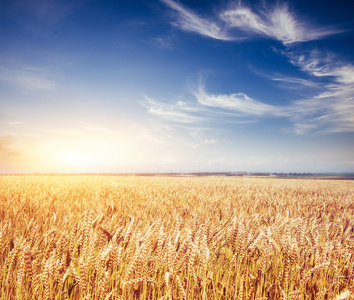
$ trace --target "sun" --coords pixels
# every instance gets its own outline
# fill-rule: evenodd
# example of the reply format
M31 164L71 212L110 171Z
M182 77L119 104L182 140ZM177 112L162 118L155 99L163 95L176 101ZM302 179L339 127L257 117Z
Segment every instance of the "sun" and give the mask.
M52 162L56 165L58 169L69 172L84 172L95 168L99 164L102 159L102 153L98 149L85 147L81 148L71 147L64 147L60 149L55 149L52 153L51 158Z
M70 164L82 165L86 164L91 163L97 159L91 155L85 154L86 153L73 152L69 152L67 153L63 153L60 158L60 159L63 163Z
M118 169L128 168L135 163L137 155L133 148L123 140L117 139L110 139L89 137L89 138L72 139L68 138L64 139L51 139L48 141L43 141L36 149L33 153L33 158L32 163L39 171L44 173L48 172L61 173L97 173L114 172Z

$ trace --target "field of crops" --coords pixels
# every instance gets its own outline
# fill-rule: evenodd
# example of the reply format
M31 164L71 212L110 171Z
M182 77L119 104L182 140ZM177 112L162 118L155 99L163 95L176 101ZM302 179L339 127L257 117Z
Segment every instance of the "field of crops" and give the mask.
M354 181L214 177L169 177L41 176L1 176L0 181L0 299L293 299L354 299Z

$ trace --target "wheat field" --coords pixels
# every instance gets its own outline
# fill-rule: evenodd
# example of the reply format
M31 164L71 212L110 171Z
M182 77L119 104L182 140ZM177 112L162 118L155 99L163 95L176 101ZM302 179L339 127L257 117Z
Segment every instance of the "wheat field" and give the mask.
M0 181L0 299L232 299L354 299L354 181L217 177L145 177L83 176L1 176Z

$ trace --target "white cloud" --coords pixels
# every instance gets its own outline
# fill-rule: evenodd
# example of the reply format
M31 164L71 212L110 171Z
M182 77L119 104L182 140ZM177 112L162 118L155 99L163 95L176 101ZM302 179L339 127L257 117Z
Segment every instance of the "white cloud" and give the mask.
M317 28L303 21L299 21L294 13L290 11L286 4L282 4L269 9L258 11L258 14L252 11L251 9L244 6L239 6L233 9L224 11L220 16L226 23L229 28L237 28L240 30L249 34L257 34L269 37L280 41L285 45L297 42L301 42L318 39L341 31L329 28Z
M168 104L157 101L152 99L148 97L145 97L145 102L142 103L148 110L149 113L159 116L170 121L182 123L192 123L203 120L200 116L194 115L197 111L196 109L190 106L186 105L186 103L180 101L175 104Z
M216 140L212 138L213 139L205 139L203 142L206 144L216 144Z
M255 99L241 91L236 93L228 94L211 94L207 92L202 84L193 94L197 103L186 102L182 105L176 104L151 103L149 111L157 115L163 116L175 121L184 123L199 122L201 116L205 116L203 120L216 118L217 114L233 118L234 122L247 122L256 118L269 117L277 117L286 118L294 124L291 131L297 134L305 134L311 132L323 133L348 132L354 131L354 68L352 64L339 63L338 57L316 51L306 53L301 49L293 47L287 47L284 53L289 59L292 64L316 80L281 76L265 76L272 80L280 82L293 89L299 89L304 87L313 88L312 93L317 91L316 95L288 103L287 99L283 99L286 104L282 106L271 105ZM173 24L183 30L195 32L201 35L221 40L233 40L250 38L258 35L280 41L285 45L319 39L329 35L344 31L333 27L319 27L299 18L285 3L261 8L257 10L247 7L240 2L212 17L202 18L192 11L187 9L180 4L172 0L160 0L175 12Z
M191 101L177 101L171 104L164 103L145 97L146 101L142 104L148 108L148 112L152 114L163 118L169 121L180 123L198 123L210 120L235 123L252 123L256 121L249 119L256 117L268 116L289 117L291 113L286 108L269 105L253 99L243 93L238 93L226 95L217 95L209 94L205 89L203 84L200 84L197 90L191 94L196 98Z
M331 83L318 83L317 87L320 91L316 96L297 100L282 106L270 105L254 99L244 93L220 94L211 94L206 91L202 82L197 89L191 94L195 97L195 101L178 101L172 104L166 104L148 99L149 112L174 122L183 123L196 123L208 121L226 122L247 123L267 117L285 118L294 124L291 128L283 129L287 132L292 132L299 135L314 132L321 134L328 134L342 132L354 132L354 78L352 74L353 66L344 64L340 66L335 58L326 64L326 68L318 67L321 63L321 59L309 61L303 55L298 66L309 72L313 76L327 76ZM313 85L309 82L286 77L285 81L308 85Z
M276 75L273 77L269 77L271 80L281 82L287 84L287 87L290 88L302 87L306 86L307 87L319 87L319 85L318 83L313 81L300 78L291 77Z
M340 132L354 132L354 65L343 63L333 54L324 54L316 50L308 53L297 54L293 52L286 54L294 65L313 76L321 78L324 77L330 81L322 84L321 91L318 95L310 99L296 101L292 106L294 110L300 117L307 118L307 124L311 124L315 126L319 132L326 134Z
M341 63L335 55L331 53L323 53L317 50L313 50L308 53L297 53L293 50L292 52L283 52L289 59L292 64L298 67L302 70L309 73L314 76L319 77L326 77L330 76L333 77L335 82L343 84L354 84L354 65L350 64Z
M199 104L206 106L219 108L233 111L239 113L243 115L254 115L259 116L268 114L277 115L283 115L282 109L280 109L277 107L260 102L250 98L250 97L243 93L238 93L227 95L213 95L207 93L202 85L200 85L198 91L194 93L194 97L195 96Z
M245 93L238 93L226 95L217 95L209 94L205 89L203 84L200 84L197 90L191 94L196 98L188 102L179 100L173 103L165 103L154 100L145 96L145 102L141 103L148 109L148 112L172 122L188 124L194 123L195 124L205 121L211 121L211 120L235 123L251 123L256 122L248 118L267 116L288 116L291 114L284 108L266 104L250 98Z
M50 76L47 70L41 68L37 68L25 66L19 67L0 67L0 80L23 89L32 90L53 90L56 86L55 82L49 78Z
M300 135L306 134L315 129L316 129L316 125L312 124L308 124L296 123L292 129L291 128L290 132L294 132L295 134Z
M149 129L143 129L139 134L140 139L144 142L155 144L162 144L163 142L164 141L160 137L155 134L155 132Z
M171 39L172 38L164 38L160 37L158 38L154 38L152 41L153 45L154 45L158 48L172 50L175 48L173 43Z
M8 122L8 124L14 126L22 125L25 124L21 121L10 121L12 122Z
M174 18L173 25L182 29L183 30L193 32L209 37L220 40L233 40L236 38L229 36L221 26L215 22L211 20L205 19L199 16L190 10L186 9L180 4L171 0L160 0L172 9L175 13Z
M253 36L258 35L281 41L285 46L293 43L314 40L322 38L326 36L338 33L343 31L336 28L325 27L320 28L299 19L289 8L286 4L276 5L256 11L252 11L251 8L239 4L211 18L202 18L192 11L187 9L177 2L170 0L160 0L168 6L175 12L174 19L172 23L183 30L197 33L201 35L221 40L244 40Z

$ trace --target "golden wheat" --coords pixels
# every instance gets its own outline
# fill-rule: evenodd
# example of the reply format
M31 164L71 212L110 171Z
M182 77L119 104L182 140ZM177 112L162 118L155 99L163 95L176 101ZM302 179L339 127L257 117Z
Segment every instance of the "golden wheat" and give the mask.
M354 183L350 181L326 181L282 179L214 177L173 177L55 176L1 176L0 181L0 299L229 299L354 299Z

